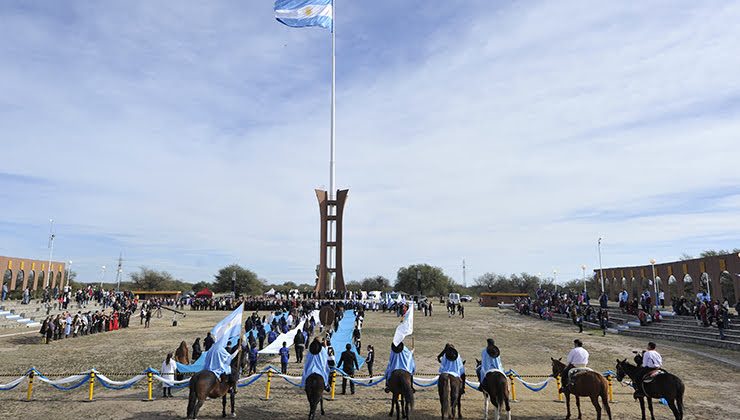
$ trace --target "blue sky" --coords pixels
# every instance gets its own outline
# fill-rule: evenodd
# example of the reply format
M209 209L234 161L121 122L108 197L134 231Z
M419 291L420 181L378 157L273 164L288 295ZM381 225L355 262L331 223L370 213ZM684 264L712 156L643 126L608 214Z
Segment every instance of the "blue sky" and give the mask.
M337 3L337 185L350 189L345 225L345 276L351 280L379 274L394 278L398 267L421 262L435 264L461 282L461 259L466 258L469 280L488 271L550 273L557 268L559 281L579 276L581 264L597 267L596 239L602 235L604 266L672 260L685 252L740 246L740 167L737 163L740 127L740 56L738 52L740 5L727 2L610 2L595 8L588 2L382 1ZM318 212L313 189L328 185L330 38L326 30L287 28L272 19L272 1L143 1L87 2L5 1L0 4L0 203L0 255L47 258L48 218L56 220L55 259L70 260L82 280L97 281L101 265L113 266L122 251L127 273L144 264L189 281L210 280L219 267L235 262L250 268L270 282L311 282L318 257Z

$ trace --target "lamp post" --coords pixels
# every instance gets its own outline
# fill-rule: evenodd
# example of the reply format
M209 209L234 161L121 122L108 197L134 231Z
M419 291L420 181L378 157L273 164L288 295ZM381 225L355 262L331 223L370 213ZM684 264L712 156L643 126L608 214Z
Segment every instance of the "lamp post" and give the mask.
M54 236L53 229L54 223L53 219L49 219L50 223L49 242L49 246L50 252L48 266L48 274L45 279L44 288L45 288L51 284L50 278L53 274L52 267L53 247L55 235Z
M236 298L236 272L234 271L232 271L231 282L232 280L232 289L233 297Z
M71 271L71 267L73 262L71 260L69 261L68 262L67 272L66 281L66 286L69 286Z
M601 288L602 294L604 293L605 289L603 271L602 260L601 249L601 245L602 237L598 237L598 252L599 262L600 272Z
M555 268L553 271L553 282L555 286L555 292L556 294L558 289L557 280L557 271Z
M101 274L100 289L102 292L103 288L103 284L106 268L106 267L104 264L101 268Z
M586 276L585 272L586 268L586 265L582 265L581 267L583 272L583 290L585 291L587 290L586 285Z
M656 261L655 259L651 259L650 261L652 268L653 285L654 285L655 300L657 303L659 289L658 288L658 283L657 285L655 266Z
M422 293L421 286L421 271L417 269L416 273L417 277L417 287L418 293L421 297Z

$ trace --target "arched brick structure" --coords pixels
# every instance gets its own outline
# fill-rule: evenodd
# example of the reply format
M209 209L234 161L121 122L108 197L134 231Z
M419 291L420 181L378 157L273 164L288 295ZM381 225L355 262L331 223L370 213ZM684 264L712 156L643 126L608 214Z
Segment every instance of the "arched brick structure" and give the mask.
M8 282L8 291L21 291L27 287L31 290L43 289L44 285L40 280L47 282L50 287L58 286L61 288L67 281L67 274L64 262L56 261L52 261L51 266L52 276L49 276L48 261L12 257L0 256L0 272L2 273L1 282L6 283L5 274L9 271L11 275ZM44 273L43 277L39 273Z

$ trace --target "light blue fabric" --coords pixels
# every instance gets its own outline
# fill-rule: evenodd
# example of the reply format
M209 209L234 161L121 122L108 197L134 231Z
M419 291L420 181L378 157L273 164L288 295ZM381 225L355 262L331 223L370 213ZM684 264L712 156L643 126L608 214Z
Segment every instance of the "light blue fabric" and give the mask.
M459 355L454 361L450 361L447 357L443 356L441 360L441 364L439 370L439 374L445 373L449 374L453 376L459 377L465 374L465 371L461 356Z
M484 348L481 355L481 372L484 374L491 370L501 370L503 373L504 369L501 362L500 357L492 358Z
M243 311L242 304L238 307L212 328L211 333L215 341L217 342L225 337L227 340L233 337L238 337L242 327L242 317Z
M288 26L295 27L302 27L317 26L325 28L332 29L333 25L333 11L331 16L315 16L303 18L281 18L276 16L276 19L280 22ZM308 6L317 6L322 7L332 3L333 6L333 0L275 0L274 11L283 10L296 10Z
M393 371L399 369L404 370L408 372L413 375L415 372L416 367L414 358L412 353L409 349L404 346L404 350L400 353L396 353L391 350L390 355L390 359L387 366L385 373L386 380L388 379Z
M337 331L332 334L331 339L331 344L335 351L338 350L338 355L346 349L346 344L350 344L352 352L354 353L357 359L359 367L361 368L366 359L359 355L353 343L352 336L356 319L356 315L354 310L347 310L339 324Z
M255 326L252 330L245 332L244 338L245 342L248 338L247 338L250 331L252 332L255 339L258 337L258 330ZM266 323L262 324L264 327L265 332L265 336L266 338L272 328L270 323L264 322ZM276 319L278 323L280 319L287 317L288 313L286 312L281 312L281 313L277 315L276 314L274 319Z
M323 377L325 385L329 384L329 376L330 372L328 364L328 352L326 347L322 347L320 354L314 355L309 352L305 357L303 374L302 377L301 386L303 387L308 376L315 373L319 374Z
M233 358L224 345L218 345L225 342L223 341L215 344L209 351L204 361L204 369L212 372L219 376L222 374L231 374L231 369L230 365Z

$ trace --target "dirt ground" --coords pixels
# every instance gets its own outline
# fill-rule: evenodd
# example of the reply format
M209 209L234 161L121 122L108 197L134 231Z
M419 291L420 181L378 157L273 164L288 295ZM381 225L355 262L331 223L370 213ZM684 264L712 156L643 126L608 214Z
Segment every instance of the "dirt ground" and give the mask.
M601 337L600 332L577 333L567 325L545 322L519 316L511 311L479 307L470 303L466 309L466 319L449 318L443 313L436 313L430 319L417 314L414 344L418 373L434 374L438 366L435 357L448 341L454 343L464 358L471 373L487 337L494 337L501 350L505 368L512 368L524 375L546 375L550 373L550 357L564 357L575 338L580 336L591 355L590 366L599 371L614 370L616 358L630 358L632 350L642 348L645 343L628 337L613 335ZM174 351L182 339L190 345L196 336L202 336L227 313L223 312L188 312L188 316L172 328L169 318L152 319L152 328L145 329L136 322L126 330L64 340L43 346L37 333L0 338L0 382L6 383L33 365L48 376L59 374L64 376L95 368L115 380L124 380L150 366L158 369L168 351ZM35 383L33 401L26 402L26 382L11 391L0 392L0 419L38 419L47 414L79 419L159 419L184 418L187 402L187 390L176 391L173 399L159 399L160 387L155 389L156 402L143 402L147 388L143 381L130 390L110 391L96 385L94 402L86 403L88 386L67 392L58 391L45 384ZM686 385L685 419L723 419L740 418L740 405L737 401L740 384L740 353L668 342L658 342L666 367L683 379ZM275 377L270 400L265 400L265 378L240 390L237 396L237 417L253 419L299 419L307 417L307 404L304 392ZM373 388L358 387L356 395L337 395L336 401L325 401L326 420L353 418L378 419L387 418L389 397L378 386ZM512 404L512 417L519 419L552 419L565 417L565 405L558 402L554 383L539 393L532 392L517 383L517 402ZM398 321L394 314L368 313L363 332L363 345L372 344L376 347L376 372L385 369L391 338ZM612 409L614 419L640 419L639 405L632 400L630 389L615 382ZM439 408L436 387L417 390L414 418L439 418ZM474 390L469 390L463 399L463 413L466 418L482 418L482 396ZM207 401L201 410L200 418L221 418L221 401ZM668 407L657 404L655 410L657 419L673 419ZM584 419L595 419L595 411L588 401L582 404ZM290 374L299 374L301 367L291 362ZM734 362L734 366L718 359Z

